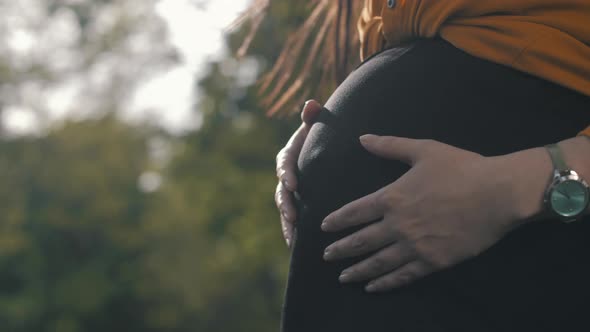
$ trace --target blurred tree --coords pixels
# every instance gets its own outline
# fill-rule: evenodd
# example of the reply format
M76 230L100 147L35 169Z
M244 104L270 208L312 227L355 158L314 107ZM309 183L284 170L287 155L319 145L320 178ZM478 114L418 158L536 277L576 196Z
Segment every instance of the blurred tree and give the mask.
M155 0L128 0L124 1L104 0L20 0L16 1L0 1L0 10L3 18L0 23L0 113L5 112L27 114L40 130L50 126L51 120L68 114L79 118L123 110L128 98L133 94L138 84L147 77L177 61L177 55L167 40L165 24L154 11Z
M118 123L110 117L99 121L80 123L70 123L42 138L5 140L0 142L0 206L2 213L0 239L0 325L3 331L141 331L145 328L141 302L134 285L138 277L137 259L147 248L138 227L144 214L147 196L138 189L137 180L148 167L149 158L146 146L147 135L140 130Z
M236 331L277 331L289 261L289 253L281 234L279 218L273 198L276 185L275 156L298 124L299 119L269 119L259 107L259 99L255 83L257 77L278 55L286 35L306 14L305 4L287 1L276 1L269 16L264 21L261 32L253 42L250 56L239 60L229 56L209 66L208 73L198 86L202 95L196 109L203 115L203 125L198 131L182 137L183 147L166 170L165 177L166 181L148 217L157 237L156 242L170 244L148 255L150 270L142 275L156 278L147 284L163 285L159 290L152 289L154 298L170 296L184 299L155 308L156 312L152 316L160 327L167 330L185 320L187 330L213 332ZM243 27L228 36L230 51L235 54L249 28ZM166 218L168 223L159 223Z
M0 202L0 325L1 331L14 332L174 331L181 332L277 331L289 261L289 252L282 238L273 196L276 184L275 156L300 121L295 117L279 120L267 118L260 107L255 85L256 78L277 56L288 32L303 19L309 9L301 2L283 0L275 2L251 48L250 56L239 60L229 56L210 64L207 74L197 87L202 93L195 110L204 116L200 130L173 139L158 130L123 124L110 115L99 119L68 123L37 137L7 138L0 140ZM143 16L130 9L140 1L28 0L45 17L73 14L81 32L71 47L83 61L63 65L71 70L40 69L30 72L32 66L14 67L17 56L0 54L0 89L4 97L31 84L45 86L47 82L66 82L74 77L94 80L105 64L114 63L115 76L109 77L103 90L91 90L74 106L102 109L106 112L122 110L121 98L138 81L132 74L144 66L151 67L149 56L133 65L135 54L125 59L127 43ZM248 27L242 27L227 37L230 50L236 52ZM10 98L3 98L5 105L28 103L28 99L18 93ZM0 11L14 7L14 2L1 2ZM118 20L135 23L126 28ZM38 28L42 30L47 21L40 21ZM0 37L5 32L0 22Z

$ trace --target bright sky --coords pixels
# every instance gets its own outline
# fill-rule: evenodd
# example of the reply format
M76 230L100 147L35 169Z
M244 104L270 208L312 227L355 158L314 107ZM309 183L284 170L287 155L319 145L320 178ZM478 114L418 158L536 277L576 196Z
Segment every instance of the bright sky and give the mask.
M246 7L250 0L158 0L155 11L167 23L170 41L180 55L181 63L163 72L158 73L140 86L127 107L124 116L131 120L147 118L154 119L165 128L172 132L179 133L185 130L196 128L200 125L199 117L194 108L199 93L195 94L196 81L208 62L220 57L226 52L223 37L223 31ZM68 36L77 36L77 30L68 29L77 25L73 13L67 12L54 22L59 25L53 29L45 29L52 33L51 38L43 35L37 36L23 29L16 30L9 43L15 53L31 57L37 40L41 41L46 40L50 41L47 45L58 58L55 63L69 63L74 60L65 60L68 53L63 54L55 50L67 50L71 42L75 42L76 38L67 39ZM54 93L50 93L47 101L40 96L41 87L32 85L22 93L30 92L26 100L40 100L48 105L51 112L50 117L56 119L67 115L79 86L78 82L70 82L69 86L61 87ZM1 120L10 133L34 133L37 127L35 112L29 108L14 105L4 110ZM43 0L21 0L26 2L19 4L25 8L38 9L42 7L38 2ZM13 22L5 23L14 28L17 23L26 24L19 21L21 15L12 15ZM35 10L30 10L28 15L35 15ZM29 21L35 22L37 18L33 17ZM77 114L82 112L76 108Z
M158 117L163 125L172 131L176 132L194 128L199 126L199 118L194 109L195 98L194 94L195 80L195 75L202 71L207 62L218 57L227 51L224 46L222 36L223 31L246 7L250 0L225 0L203 1L203 6L195 5L195 0L160 0L157 6L157 12L164 18L168 25L172 44L177 48L183 62L179 65L147 82L138 92L132 104L132 116L139 116L151 109L154 116Z

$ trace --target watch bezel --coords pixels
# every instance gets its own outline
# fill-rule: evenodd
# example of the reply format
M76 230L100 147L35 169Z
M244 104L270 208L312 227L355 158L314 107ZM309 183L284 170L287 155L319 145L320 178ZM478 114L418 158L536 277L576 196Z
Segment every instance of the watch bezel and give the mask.
M557 217L562 221L566 223L577 221L580 216L584 215L590 205L590 187L584 179L580 177L578 173L571 169L565 170L561 170L555 169L553 175L552 179L551 184L548 189L545 193L544 198L544 203L546 207L553 215ZM554 209L550 201L551 195L554 189L560 184L567 181L575 181L580 183L584 186L586 191L585 208L581 210L578 214L571 216L566 216L560 213Z

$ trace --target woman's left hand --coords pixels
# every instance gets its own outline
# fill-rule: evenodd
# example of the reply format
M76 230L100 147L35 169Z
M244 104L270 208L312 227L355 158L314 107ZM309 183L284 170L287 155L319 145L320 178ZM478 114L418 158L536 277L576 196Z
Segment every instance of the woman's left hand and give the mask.
M529 167L513 156L487 157L434 140L383 136L365 135L361 140L362 145L370 152L379 156L402 161L413 167L395 182L374 193L352 202L327 216L321 228L328 232L339 231L355 225L370 224L357 232L329 245L323 259L331 260L357 256L376 251L372 256L344 270L339 278L341 282L373 280L366 287L366 291L384 291L403 285L477 255L494 244L519 223L524 206L531 213L541 209L540 204L545 183L541 180L546 175L548 180L552 169L549 157L541 148L528 150L527 162L533 163L532 169L514 170L515 162L521 162L520 166ZM531 197L529 202L522 202L522 196Z

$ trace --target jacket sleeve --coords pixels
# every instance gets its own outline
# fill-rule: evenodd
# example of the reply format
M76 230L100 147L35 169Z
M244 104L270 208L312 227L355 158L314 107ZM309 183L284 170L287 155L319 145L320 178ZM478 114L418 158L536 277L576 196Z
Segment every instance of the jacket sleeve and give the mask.
M360 58L362 62L371 54L382 49L385 45L385 41L382 34L382 19L379 12L377 12L378 3L374 0L365 0L363 9L359 18L357 21L357 29L359 33L360 45Z
M491 15L528 15L550 11L555 11L556 0L430 0L397 0L393 9L384 4L382 11L384 34L389 37L388 44L395 45L417 37L430 38L436 36L443 25L451 21ZM557 3L567 11L587 10L590 5L589 0L561 0Z

